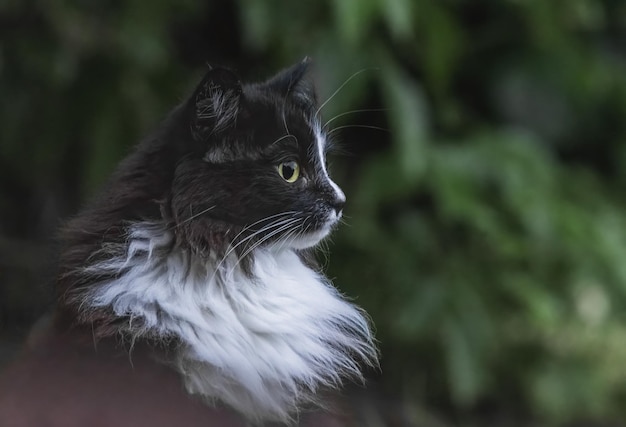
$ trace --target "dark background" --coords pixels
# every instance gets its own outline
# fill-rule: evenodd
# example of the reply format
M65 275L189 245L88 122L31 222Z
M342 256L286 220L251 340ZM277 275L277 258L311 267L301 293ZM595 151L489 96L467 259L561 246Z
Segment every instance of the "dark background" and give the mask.
M376 326L382 352L382 375L374 376L370 393L395 405L417 426L613 426L626 418L626 5L622 0L390 0L226 1L164 0L35 1L1 0L0 5L0 364L10 360L32 323L51 306L51 289L55 266L54 232L99 186L132 145L189 93L209 63L230 66L246 80L260 80L309 54L315 61L315 75L322 101L347 82L323 110L327 120L354 110L383 110L345 114L332 121L348 155L332 159L333 174L348 196L347 223L330 242L328 272L339 288L368 310Z

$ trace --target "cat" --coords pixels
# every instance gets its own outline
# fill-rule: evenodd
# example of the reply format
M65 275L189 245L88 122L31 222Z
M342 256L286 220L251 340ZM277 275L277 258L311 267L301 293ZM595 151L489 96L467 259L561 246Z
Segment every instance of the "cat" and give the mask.
M325 389L339 388L346 380L362 380L362 368L377 363L377 350L366 313L345 299L320 272L312 251L339 224L346 199L344 193L329 176L325 159L329 143L320 120L315 89L308 76L308 58L263 82L242 84L234 72L224 68L210 68L190 97L171 112L153 134L141 142L119 166L100 194L67 224L60 237L63 244L57 287L58 303L57 324L89 329L96 341L113 337L132 346L148 344L157 358L180 375L187 391L211 404L226 405L253 422L292 422L303 407L319 403Z

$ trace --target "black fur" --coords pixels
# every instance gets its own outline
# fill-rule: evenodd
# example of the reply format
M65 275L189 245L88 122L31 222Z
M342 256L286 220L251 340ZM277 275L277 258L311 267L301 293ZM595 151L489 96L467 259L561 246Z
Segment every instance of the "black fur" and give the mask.
M152 135L139 144L133 153L123 160L99 196L68 224L61 236L65 248L62 254L61 273L58 280L59 299L62 309L78 317L81 297L96 280L80 268L107 256L106 248L110 243L125 243L129 224L141 221L163 221L176 232L176 244L205 257L211 252L224 253L235 237L242 239L269 223L261 219L286 211L293 211L302 219L301 230L309 232L321 227L330 209L339 209L342 202L324 177L316 146L313 126L317 105L314 89L305 74L309 65L308 58L263 83L242 84L233 72L220 68L210 69L188 99L173 110ZM115 320L109 312L101 312L81 321L92 323L100 336L115 333ZM287 183L277 172L277 164L296 159L302 167L302 178L294 183ZM239 254L264 235L260 234L240 249ZM275 235L269 242L281 237L285 232Z

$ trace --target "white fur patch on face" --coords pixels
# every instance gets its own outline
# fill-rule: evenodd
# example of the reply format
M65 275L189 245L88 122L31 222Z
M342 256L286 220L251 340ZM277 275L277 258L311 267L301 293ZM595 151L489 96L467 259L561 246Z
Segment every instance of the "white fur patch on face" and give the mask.
M141 328L135 335L174 337L181 341L176 360L176 367L181 374L189 392L199 394L208 400L226 403L252 420L268 420L289 421L297 411L300 404L316 400L316 393L321 386L338 387L345 378L361 379L360 362L376 364L377 354L367 320L362 311L346 301L324 277L304 265L291 249L255 249L251 277L244 273L234 254L223 260L216 257L206 260L180 248L172 249L173 233L162 224L145 222L133 225L129 230L128 244L121 248L108 248L107 253L115 254L107 260L84 268L85 272L96 274L118 273L118 278L96 284L84 302L90 308L111 307L118 316L128 316L131 322L140 320Z
M300 234L296 239L290 239L289 244L291 248L300 250L310 248L316 245L327 236L329 235L332 229L330 225L320 230L313 232Z
M345 195L338 185L331 179L326 168L326 158L325 154L326 140L320 124L321 123L317 122L313 125L316 141L317 153L321 166L324 176L327 180L330 185L334 190L336 192L337 198L345 201L346 198Z

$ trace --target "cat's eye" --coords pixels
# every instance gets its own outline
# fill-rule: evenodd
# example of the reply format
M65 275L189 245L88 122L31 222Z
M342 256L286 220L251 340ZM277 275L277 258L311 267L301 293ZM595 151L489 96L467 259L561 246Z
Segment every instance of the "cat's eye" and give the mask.
M300 168L299 164L295 161L287 161L289 162L284 162L278 165L278 172L281 177L286 181L290 183L295 182L298 178L300 174Z

